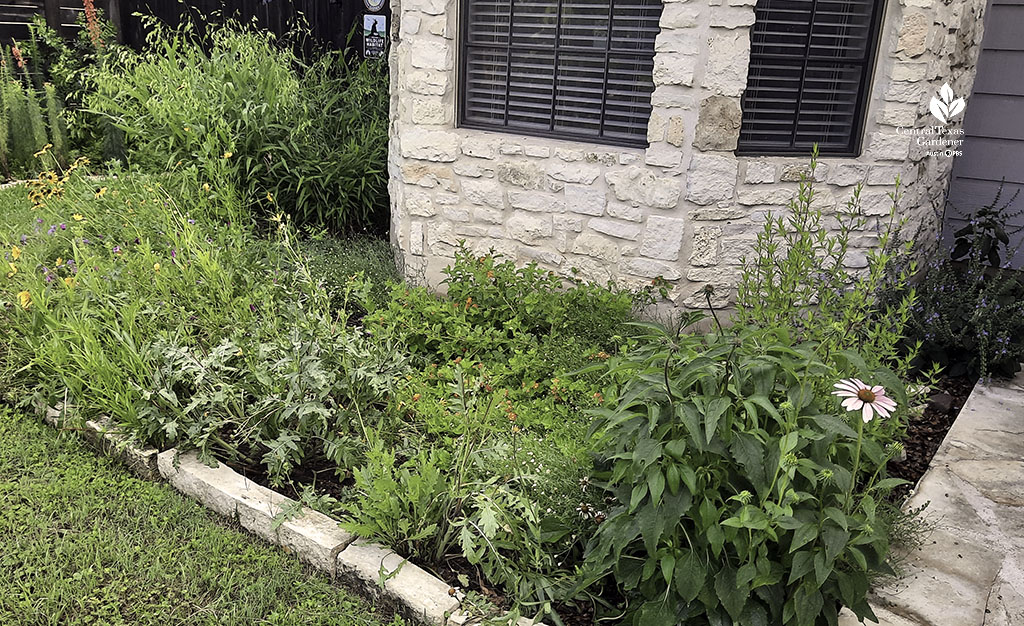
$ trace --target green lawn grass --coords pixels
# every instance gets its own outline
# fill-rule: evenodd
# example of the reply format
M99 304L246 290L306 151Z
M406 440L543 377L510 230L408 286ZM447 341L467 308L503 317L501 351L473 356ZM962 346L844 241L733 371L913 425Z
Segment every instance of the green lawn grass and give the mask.
M7 626L45 624L133 624L283 625L287 624L375 626L402 622L374 614L371 607L290 556L231 526L220 518L165 486L135 478L113 460L96 455L73 435L62 435L31 419L0 409L0 624Z

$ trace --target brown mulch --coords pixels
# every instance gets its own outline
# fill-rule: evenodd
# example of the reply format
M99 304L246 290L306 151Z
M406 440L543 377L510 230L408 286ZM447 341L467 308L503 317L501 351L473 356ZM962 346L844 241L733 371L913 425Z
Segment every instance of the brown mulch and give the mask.
M901 462L890 462L888 468L890 475L911 482L895 490L894 496L899 499L908 494L928 468L932 458L952 425L975 385L976 379L968 377L941 378L936 391L931 397L935 400L930 402L921 417L909 421L904 442L907 458ZM951 398L943 398L935 394L946 394Z

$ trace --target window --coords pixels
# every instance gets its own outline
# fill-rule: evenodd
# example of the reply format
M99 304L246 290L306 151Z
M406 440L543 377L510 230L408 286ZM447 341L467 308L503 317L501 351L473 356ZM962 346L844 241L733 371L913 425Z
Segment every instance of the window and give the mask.
M659 30L662 0L463 0L460 90L460 120L463 127L645 147L651 103L654 42Z
M750 65L746 90L742 102L743 116L737 153L742 154L807 154L816 142L822 154L853 155L858 153L884 0L759 0L756 7L756 20L752 30Z

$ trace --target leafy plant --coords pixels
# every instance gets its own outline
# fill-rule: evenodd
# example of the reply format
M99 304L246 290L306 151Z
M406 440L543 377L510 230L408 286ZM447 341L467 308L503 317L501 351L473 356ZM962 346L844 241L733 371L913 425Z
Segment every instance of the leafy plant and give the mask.
M1017 372L1024 357L1024 283L1013 271L987 268L980 254L971 254L965 265L948 259L936 259L929 262L916 287L917 297L909 327L909 335L921 344L917 365L923 367L936 364L943 367L949 376L990 376L1011 377Z
M297 243L297 248L315 284L326 291L334 306L355 305L365 306L371 311L386 305L391 291L389 285L400 281L393 251L386 241L368 237L355 237L342 240L333 238L321 232L315 232ZM368 300L364 302L353 302L350 298L346 303L345 294L350 285L350 279L357 274L362 274L369 287Z
M369 62L351 69L340 53L329 53L307 66L269 34L232 24L208 28L204 42L189 24L172 31L153 22L146 52L108 64L97 78L98 91L90 99L91 106L125 132L132 160L148 171L190 169L214 185L236 187L247 210L266 220L286 208L298 224L324 227L334 232L381 231L387 222L386 166L388 93L385 67Z
M871 574L887 570L888 538L878 507L887 490L903 482L885 477L885 464L897 448L885 446L893 429L880 420L866 423L856 416L848 421L837 414L838 404L823 393L839 371L820 359L821 344L806 342L794 345L786 329L758 330L740 326L727 333L698 338L650 326L649 346L609 366L630 373L606 409L598 410L593 430L599 442L600 478L615 502L587 549L588 583L610 577L628 600L625 623L647 626L685 624L770 623L807 626L819 623L836 624L839 608L847 605L861 618L874 617L865 599ZM903 383L887 369L869 369L855 353L840 352L835 355L852 373L882 382L906 406Z
M36 169L40 156L45 167L54 165L54 155L61 164L66 163L64 128L60 116L60 106L53 94L52 87L48 85L41 89L36 86L29 68L30 59L16 44L10 48L0 46L2 53L0 60L0 136L0 174L6 177L21 175Z
M852 268L851 235L868 227L868 220L860 211L860 187L856 188L846 206L838 212L834 229L826 224L821 207L815 203L814 175L817 156L810 161L809 173L801 177L796 197L790 202L786 216L769 215L763 230L757 237L753 257L745 260L738 292L736 318L739 323L761 327L790 329L795 340L821 343L823 359L841 350L856 349L875 365L891 367L902 377L906 377L918 346L904 342L916 296L913 288L900 290L898 298L886 298L885 289L890 282L906 286L916 271L912 242L899 240L904 222L896 222L894 215L899 196L897 191L891 194L892 208L876 245L864 253L866 268L862 271Z
M1024 208L1016 211L1008 211L1009 207L1013 204L1019 195L1019 190L1001 206L1000 201L1005 187L1001 184L992 202L980 208L969 216L968 224L953 233L954 240L951 258L955 261L970 261L976 256L983 262L994 268L1003 267L1002 262L1004 255L1012 256L1017 250L1010 249L1010 237L1024 230L1024 226L1013 228L1008 225L1010 221L1024 214Z
M976 211L968 224L955 232L951 249L939 248L930 252L931 258L913 282L917 294L907 329L908 341L920 345L914 365L919 369L942 367L949 376L1010 377L1019 370L1024 353L1024 284L1018 273L1001 266L1005 258L1017 253L1006 244L1015 232L1006 222L1019 213L1006 211L1016 196L1000 205L1003 190L1001 186L992 202ZM906 291L895 281L886 292L890 300L903 297Z
M97 163L110 159L123 158L120 132L104 120L85 110L85 103L96 90L98 70L104 63L116 64L131 52L116 43L116 29L113 23L104 19L101 10L95 9L79 15L78 21L80 28L75 37L65 37L47 25L42 15L35 16L29 26L30 38L23 45L35 61L40 78L52 86L55 106L47 105L48 112L59 111L60 121L49 120L51 129L60 126L67 141L66 150L62 149L54 136L53 141L55 154L69 158L84 156Z

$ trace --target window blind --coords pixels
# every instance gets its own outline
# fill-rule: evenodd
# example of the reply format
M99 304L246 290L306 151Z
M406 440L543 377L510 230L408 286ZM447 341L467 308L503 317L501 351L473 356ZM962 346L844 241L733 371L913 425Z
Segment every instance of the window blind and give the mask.
M738 152L765 154L808 153L816 143L823 154L853 154L858 153L883 4L882 0L759 0L755 9L756 18L751 35L751 54L747 85L742 101L743 112Z
M647 124L650 117L654 47L661 11L661 0L463 0L462 67L460 78L460 117L462 126L545 136L571 138L625 145L646 145Z

